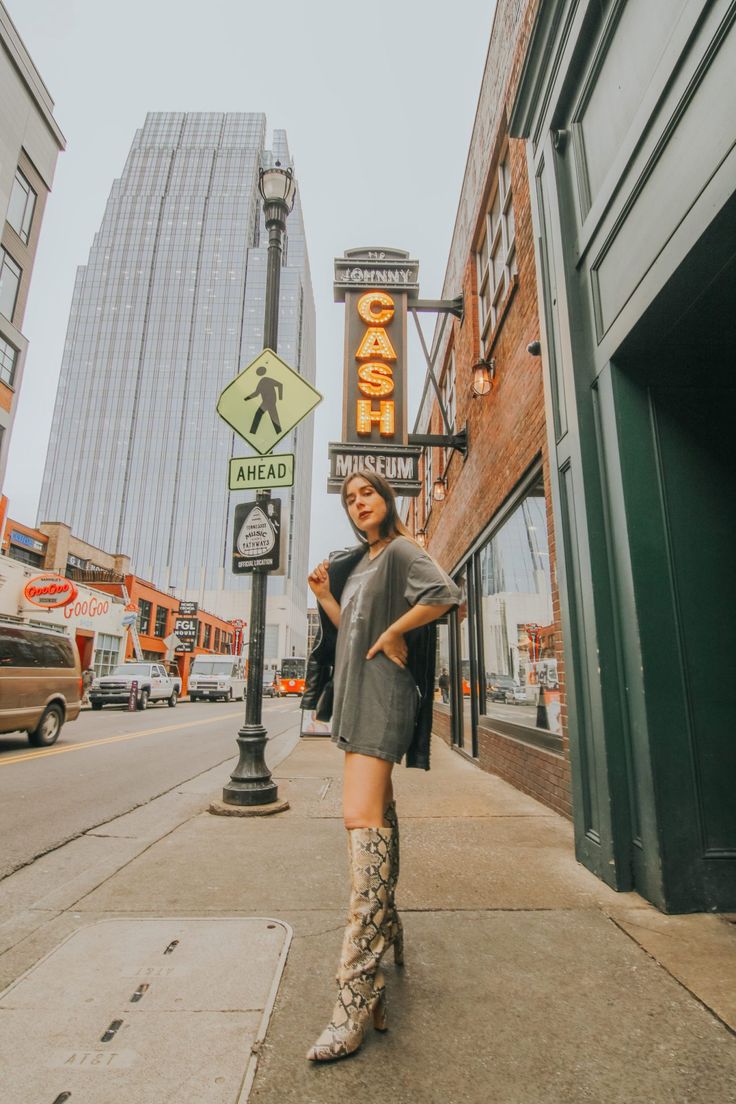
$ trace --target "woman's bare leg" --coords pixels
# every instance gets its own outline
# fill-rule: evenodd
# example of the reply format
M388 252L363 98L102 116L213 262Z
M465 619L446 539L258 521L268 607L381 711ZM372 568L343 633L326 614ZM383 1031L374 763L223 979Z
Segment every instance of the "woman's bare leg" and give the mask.
M367 827L387 827L384 817L386 807L392 796L391 774L394 763L380 759L355 753L345 753L344 796L343 802L345 827L349 829Z

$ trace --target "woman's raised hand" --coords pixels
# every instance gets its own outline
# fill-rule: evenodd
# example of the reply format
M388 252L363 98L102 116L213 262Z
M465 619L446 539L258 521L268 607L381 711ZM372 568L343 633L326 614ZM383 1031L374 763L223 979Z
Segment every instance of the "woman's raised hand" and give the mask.
M324 560L314 568L312 572L308 575L308 585L318 601L324 599L329 598L331 594L328 571L329 564L329 560Z

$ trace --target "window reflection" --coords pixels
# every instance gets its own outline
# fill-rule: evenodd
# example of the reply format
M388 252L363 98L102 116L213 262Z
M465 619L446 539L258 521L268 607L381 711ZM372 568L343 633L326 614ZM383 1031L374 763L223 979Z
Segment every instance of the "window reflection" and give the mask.
M559 692L551 591L546 506L541 479L479 553L480 606L486 686L486 715L560 733Z
M436 691L435 698L445 704L449 704L450 696L450 680L449 673L451 668L450 649L450 631L449 624L446 619L438 623L437 636L437 651L435 668L436 672Z

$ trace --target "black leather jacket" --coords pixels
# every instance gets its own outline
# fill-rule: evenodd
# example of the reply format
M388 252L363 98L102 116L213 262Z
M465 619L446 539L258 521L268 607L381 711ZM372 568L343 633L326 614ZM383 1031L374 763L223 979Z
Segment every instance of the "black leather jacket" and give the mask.
M409 653L407 664L420 692L421 701L417 714L412 740L406 755L406 766L428 770L430 766L430 740L432 724L436 645L436 626L433 622L405 634ZM317 720L329 721L332 714L332 681L337 635L337 630L318 603L320 626L315 645L308 658L305 680L305 692L301 700L301 709L316 710ZM365 552L365 545L332 553L329 558L329 576L331 593L339 603L348 576Z

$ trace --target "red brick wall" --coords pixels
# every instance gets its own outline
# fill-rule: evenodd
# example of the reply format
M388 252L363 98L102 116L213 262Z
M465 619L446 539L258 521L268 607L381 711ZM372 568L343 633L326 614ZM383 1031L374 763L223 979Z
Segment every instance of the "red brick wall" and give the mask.
M446 501L433 504L428 518L424 516L423 495L413 501L409 515L410 528L426 528L428 552L446 569L451 571L513 493L529 468L541 459L547 508L556 656L561 683L561 712L563 727L563 755L545 751L493 731L491 718L484 717L479 735L479 766L500 776L566 816L571 816L569 749L560 620L541 359L528 354L527 345L539 337L534 245L525 144L517 140L507 140L503 122L490 142L489 171L474 216L475 228L470 255L465 258L462 281L465 300L464 323L454 322L450 347L455 351L458 429L467 423L470 447L466 461L457 451L451 455L446 472ZM471 396L472 366L481 354L475 250L481 237L487 204L495 184L497 164L507 148L516 228L517 279L487 351L496 361L496 376L491 394L480 399ZM509 52L509 84L517 82L536 3L532 0L521 22L517 41ZM444 710L435 710L435 732L450 743L449 717ZM439 410L435 404L427 432L443 433ZM435 479L445 463L443 450L434 450Z
M547 750L537 748L492 731L489 718L484 718L483 725L478 731L478 763L481 769L497 775L567 818L572 820L572 809L570 796L569 759ZM433 733L451 747L450 713L447 708L434 708Z

